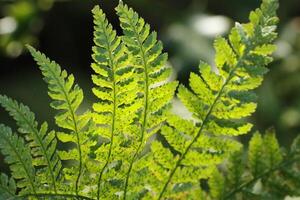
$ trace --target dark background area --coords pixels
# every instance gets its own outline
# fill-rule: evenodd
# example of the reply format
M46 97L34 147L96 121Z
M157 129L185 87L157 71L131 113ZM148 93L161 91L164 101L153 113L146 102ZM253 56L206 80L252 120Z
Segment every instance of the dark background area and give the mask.
M46 120L53 126L54 111L49 107L50 100L47 95L47 88L37 67L32 58L24 48L24 44L30 44L37 48L59 64L70 73L74 74L79 85L84 89L86 98L85 106L89 106L95 100L91 92L92 84L90 78L91 72L90 68L93 28L91 9L95 5L99 4L106 14L109 20L120 34L118 21L114 8L119 2L115 0L55 0L22 0L12 1L0 0L0 94L5 94L29 106L36 114L37 119L41 122ZM174 67L177 78L182 84L187 84L189 72L196 70L200 59L213 64L214 51L212 47L213 39L219 35L226 35L235 21L246 22L249 12L260 5L260 0L139 0L123 0L132 7L151 25L152 29L158 31L158 37L162 40L170 58L170 64ZM300 132L300 0L281 0L280 5L279 16L281 21L279 27L279 37L276 42L278 49L274 55L274 61L270 66L270 71L263 84L257 92L259 105L256 114L250 119L255 125L254 130L263 131L271 126L275 127L281 144L286 145ZM15 127L13 122L4 111L0 108L0 122ZM176 104L174 109L178 111L182 108ZM247 141L247 135L243 140Z

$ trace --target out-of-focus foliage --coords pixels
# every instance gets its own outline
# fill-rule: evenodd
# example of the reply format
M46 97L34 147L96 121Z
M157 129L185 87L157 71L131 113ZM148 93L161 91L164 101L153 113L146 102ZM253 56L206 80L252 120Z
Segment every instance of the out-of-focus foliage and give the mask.
M210 195L212 199L218 200L253 199L261 199L268 200L283 199L287 196L293 197L300 196L300 158L299 154L300 148L300 136L294 139L293 143L288 150L281 149L279 145L273 129L269 129L263 136L258 132L253 135L250 141L246 160L243 154L243 150L234 153L224 166L220 170L215 169L214 174L209 181L210 191Z
M276 43L278 47L278 49L274 55L276 59L271 71L267 76L266 80L263 87L259 89L258 93L260 94L258 112L255 119L258 126L262 128L274 124L278 131L278 138L286 144L290 143L292 138L299 134L300 122L300 95L299 91L300 85L300 18L295 18L283 27L282 32Z
M38 44L38 34L44 24L40 16L42 11L49 10L52 6L54 0L21 0L13 1L1 0L5 2L0 2L0 4L4 4L0 8L0 53L6 55L10 57L16 57L20 55L23 51L25 44L29 44L34 45Z

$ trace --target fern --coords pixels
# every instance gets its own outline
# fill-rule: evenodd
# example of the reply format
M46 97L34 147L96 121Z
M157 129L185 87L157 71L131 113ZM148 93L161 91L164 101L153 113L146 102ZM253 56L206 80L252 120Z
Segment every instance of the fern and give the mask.
M127 171L124 189L124 199L126 199L127 191L130 185L129 179L131 175L132 171L139 171L138 167L134 170L134 165L149 138L160 128L160 124L165 121L166 113L175 90L177 86L177 82L167 82L172 70L166 64L167 58L167 54L162 52L163 49L161 41L157 41L157 36L156 32L150 32L150 26L144 22L143 18L139 17L137 13L121 2L116 9L119 16L121 27L123 30L124 35L122 38L123 43L126 45L128 53L132 55L131 63L135 69L139 84L137 100L141 105L137 118L139 133L139 139L133 143L136 149L131 159L129 167ZM137 187L138 182L135 182L133 187L130 188L131 194L134 195L141 189Z
M60 111L55 117L56 124L60 127L71 132L66 133L62 132L57 133L58 138L64 143L69 142L76 144L76 148L71 149L67 151L60 151L59 154L62 160L73 160L78 162L78 164L72 165L68 168L63 168L66 174L66 178L71 181L76 180L74 184L74 188L76 195L79 195L79 190L81 190L85 187L79 185L81 175L85 169L84 168L83 163L88 164L88 154L90 153L90 149L95 143L95 141L88 139L93 133L94 126L90 124L91 116L89 112L82 114L77 114L78 109L83 100L83 92L79 86L74 83L74 75L68 75L66 71L62 70L59 65L52 61L52 62L43 54L35 50L31 47L28 47L32 55L38 64L45 78L45 81L48 83L49 95L53 100L51 107L59 111Z
M54 131L48 133L47 130L48 126L46 122L41 125L40 129L38 129L34 114L30 111L28 107L18 103L9 98L0 95L0 104L10 113L12 117L16 120L19 127L19 133L25 134L25 138L28 142L28 144L31 149L31 153L33 156L33 165L39 168L36 178L40 179L39 181L48 185L44 188L47 190L52 188L56 194L57 192L56 185L62 165L60 160L56 152L56 146L57 142ZM51 180L49 183L46 181Z
M269 129L263 136L258 132L253 135L250 141L247 160L243 159L243 152L239 151L233 154L230 158L225 168L226 176L218 170L215 170L212 177L209 181L211 190L209 195L214 199L252 199L253 197L261 199L282 199L286 196L299 196L300 192L299 187L300 173L299 168L300 158L297 152L299 152L299 137L295 138L294 142L288 153L284 153L280 148L273 129ZM222 180L223 184L220 184L220 179ZM213 184L218 183L217 187Z
M96 158L101 164L98 171L100 171L97 186L97 200L101 196L108 198L113 198L110 188L107 187L111 178L116 179L122 179L122 173L116 174L115 169L108 165L124 160L123 166L126 165L126 160L130 159L129 155L123 154L131 151L123 144L128 136L129 138L127 142L138 139L132 133L133 128L131 127L134 122L134 116L140 107L136 101L137 91L137 82L133 68L130 64L130 59L125 46L121 41L121 37L117 36L111 25L107 21L105 15L99 7L95 7L93 10L95 27L94 38L95 45L93 49L93 57L94 61L92 67L96 74L91 77L96 86L93 90L94 94L99 98L99 102L95 103L93 106L95 112L94 119L98 126L102 137L107 138L108 142L102 145L96 152Z
M190 188L198 187L197 179L191 180L183 179L181 174L194 173L198 175L198 179L210 177L212 166L221 162L231 150L235 150L239 148L231 141L225 140L219 137L215 140L221 140L226 144L220 145L210 144L212 138L219 136L235 136L249 132L252 126L250 123L246 123L240 120L250 115L255 111L256 105L251 91L260 85L264 74L268 70L264 67L272 60L269 56L276 48L271 43L276 37L275 31L277 20L275 13L278 6L277 1L269 0L265 0L262 4L261 8L250 14L250 23L241 25L237 23L229 35L229 41L222 37L217 38L214 44L216 52L215 62L218 73L214 72L211 66L205 63L201 62L199 67L200 75L191 72L190 83L192 91L181 85L178 90L178 96L184 105L193 113L193 117L196 122L195 126L190 122L184 122L188 127L183 126L183 123L171 116L168 120L168 125L162 131L169 144L174 147L177 153L172 157L170 150L166 166L162 161L166 159L165 156L158 158L158 165L162 165L158 177L167 177L161 189L157 188L159 199L165 196L173 195L175 186L186 185ZM153 150L154 158L157 151L166 151L162 145L156 146ZM237 147L235 148L227 148L229 144ZM152 171L156 170L156 165ZM179 147L177 143L181 143Z
M248 156L249 178L243 178L245 174L242 153L242 145L230 137L248 133L253 125L245 121L256 110L255 95L252 91L260 85L267 70L266 66L272 61L271 55L275 48L272 43L276 36L275 30L277 21L276 12L278 5L277 0L263 0L262 6L250 14L250 23L236 25L229 34L229 39L219 37L215 41L216 56L215 61L216 69L202 61L199 66L199 74L191 73L189 88L182 85L178 87L177 96L189 111L193 114L191 119L184 119L172 113L171 106L178 83L171 80L172 69L167 63L168 55L164 53L162 44L157 38L156 32L151 32L150 27L137 13L122 2L115 8L124 34L118 36L101 9L97 5L92 11L94 18L94 45L92 49L93 91L97 99L90 110L82 112L83 91L75 82L74 76L61 69L59 65L32 47L27 47L37 63L48 86L48 94L52 100L51 107L58 111L55 116L56 130L49 131L47 122L39 124L28 107L0 94L0 104L17 122L19 135L13 134L10 128L0 124L0 148L11 171L11 177L1 173L0 182L0 198L9 199L85 199L89 200L102 199L230 199L242 195L264 195L268 193L255 194L251 189L258 180L262 180L265 191L272 191L286 185L276 184L284 179L288 181L287 194L298 194L299 178L296 164L299 158L299 140L295 142L288 157L282 153L273 133L268 133L264 137L257 133L251 139ZM272 184L266 176L280 172L278 179ZM218 167L228 159L226 166L226 177ZM209 192L200 186L199 181L208 181ZM58 147L57 142L63 143ZM285 164L290 168L284 169Z

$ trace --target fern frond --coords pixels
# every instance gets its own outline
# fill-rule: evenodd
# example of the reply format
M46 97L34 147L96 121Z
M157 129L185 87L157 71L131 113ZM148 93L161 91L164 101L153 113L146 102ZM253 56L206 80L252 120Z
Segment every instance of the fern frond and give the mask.
M135 172L134 165L141 152L145 147L146 142L158 129L165 120L166 113L170 106L170 102L173 97L175 90L177 86L177 82L167 82L172 72L172 69L166 65L167 57L167 53L162 53L163 49L161 41L157 41L157 36L156 32L150 32L150 26L132 9L120 2L116 10L120 20L120 24L124 34L122 38L123 43L126 45L128 53L132 54L131 63L135 69L140 87L138 91L138 98L141 102L141 106L138 114L139 138L135 152L130 162L130 166L126 175L126 180L124 190L124 200L126 197L129 184L130 186L129 180L132 170ZM134 187L130 188L131 194L139 193L137 191L133 191Z
M35 120L35 116L26 105L20 104L16 101L9 98L5 96L0 95L0 103L9 113L16 121L19 127L19 132L25 135L25 138L28 144L31 149L31 153L33 156L33 165L38 167L36 179L40 179L39 182L46 184L45 187L48 191L50 187L56 194L57 188L56 183L60 173L62 165L59 157L56 152L57 143L54 131L48 132L47 129L48 126L46 122L42 124L40 128L38 128L38 124Z
M263 0L261 8L255 11L250 13L250 23L242 25L237 23L229 35L229 40L220 37L216 39L214 44L216 52L215 61L217 69L217 73L213 71L212 67L204 62L200 63L199 69L200 75L191 72L190 81L191 91L183 86L179 86L178 96L185 106L193 113L193 117L197 122L197 131L188 142L174 166L170 171L167 179L159 194L159 199L161 199L166 191L172 188L167 186L180 184L173 180L177 172L190 156L194 157L199 154L193 149L202 148L196 145L198 140L202 140L200 136L206 133L213 135L227 135L232 136L244 134L250 131L252 125L244 122L241 119L251 115L256 109L256 104L252 98L247 98L246 94L251 94L251 91L260 85L262 81L264 73L267 71L265 67L272 59L270 55L274 50L274 45L271 44L276 36L275 30L277 21L276 12L278 5L277 0ZM217 155L217 157L211 158L216 163L222 161L226 157ZM175 130L181 124L174 126ZM199 155L203 154L201 150Z
M124 145L122 148L121 141L125 138L129 128L134 121L135 115L140 106L135 100L138 92L137 86L138 84L132 67L129 63L129 55L125 52L127 47L121 42L121 38L116 35L116 32L108 22L102 10L97 5L93 10L95 28L94 37L95 46L93 48L93 62L92 67L96 74L91 77L96 86L93 90L94 94L99 98L99 102L95 103L93 106L95 113L94 120L99 126L101 136L107 139L109 142L102 145L96 152L97 157L96 160L100 162L97 194L97 199L100 199L100 191L107 198L113 198L114 194L105 189L109 184L108 180L112 178L117 179L116 175L108 173L107 170L114 170L112 169L108 169L108 165L113 162L118 162L123 159L123 165L125 165L126 160L126 154L121 154L117 151L126 151Z
M6 174L2 173L0 175L0 199L15 200L19 198L16 196L16 192L17 190L15 180L11 177L10 179Z
M89 149L95 142L89 139L89 131L87 129L91 117L89 113L81 114L82 115L77 114L79 107L83 100L83 90L76 84L74 84L74 75L68 75L66 71L61 69L59 65L49 59L43 54L36 50L32 47L28 46L28 48L38 65L44 76L44 80L48 83L49 95L53 100L51 107L59 111L55 117L56 125L71 132L65 133L58 132L57 135L62 142L71 142L76 144L76 148L66 151L60 151L59 154L62 160L70 160L79 161L75 169L73 165L70 169L64 168L65 173L69 174L67 178L71 181L75 181L74 185L76 194L79 192L79 183L83 170L83 165L88 159Z
M30 153L30 148L25 143L23 139L15 134L13 134L11 128L7 127L0 123L0 134L1 138L0 143L0 148L2 153L5 157L5 161L9 166L13 177L17 182L17 187L21 189L20 194L31 193L36 194L38 188L37 187L35 177L35 170L33 166L32 157Z

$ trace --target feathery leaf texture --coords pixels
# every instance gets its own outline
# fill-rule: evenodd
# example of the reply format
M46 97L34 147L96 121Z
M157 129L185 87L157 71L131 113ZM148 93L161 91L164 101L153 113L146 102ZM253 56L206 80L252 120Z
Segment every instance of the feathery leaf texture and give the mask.
M76 144L76 148L65 151L60 151L59 154L62 160L73 160L78 161L78 164L69 168L65 168L65 173L69 174L68 179L72 180L76 179L75 186L75 191L78 196L79 189L79 180L83 171L83 163L88 160L89 149L94 143L94 141L89 140L90 133L89 128L93 126L88 127L90 121L91 115L87 112L83 114L77 114L79 107L83 100L83 91L76 83L74 86L74 77L72 74L68 75L66 71L61 69L59 65L53 61L51 61L43 54L37 51L32 47L28 47L28 48L41 70L45 81L47 82L49 91L48 94L52 99L51 107L61 112L59 112L55 117L56 124L60 127L71 132L66 133L62 132L57 133L59 139L63 142L71 142Z
M231 31L228 40L224 38L220 37L216 39L214 45L216 52L215 59L216 71L207 63L201 62L199 66L199 75L195 73L191 73L190 78L190 86L191 90L181 85L178 90L178 96L181 101L193 115L195 127L192 123L190 127L194 126L194 129L189 128L183 131L181 123L174 123L172 118L169 116L167 127L161 131L171 146L180 141L180 147L177 154L170 158L172 167L167 167L162 163L157 163L164 168L160 176L167 176L164 185L155 192L158 192L158 199L164 198L168 198L168 195L173 193L174 187L189 182L191 190L198 184L176 178L181 176L183 170L194 171L198 170L203 170L201 174L199 178L209 177L212 170L205 170L202 169L213 169L211 165L215 165L223 161L231 151L239 149L238 145L232 145L236 148L227 148L227 145L219 145L211 144L204 146L201 144L204 139L216 137L226 143L223 136L235 136L248 133L252 129L252 124L245 122L244 118L251 115L256 110L256 104L253 98L253 90L261 84L264 73L268 70L264 67L273 59L269 56L274 50L273 41L276 37L275 31L277 22L276 13L278 2L271 0L264 0L260 9L250 13L250 22L246 24L237 24Z
M266 66L272 61L271 54L276 49L272 43L276 36L275 30L277 22L276 11L279 3L275 0L263 0L262 6L250 14L250 22L246 24L237 24L231 31L228 39L220 37L215 40L215 68L204 62L199 63L199 73L191 73L188 87L180 85L177 90L178 82L171 79L172 69L167 62L168 56L163 51L162 42L158 40L156 32L150 30L150 25L131 8L120 2L116 9L123 35L118 35L98 5L92 11L94 19L94 45L92 49L93 69L92 81L95 85L92 89L96 99L89 111L81 112L84 98L83 91L75 82L74 76L61 69L59 65L32 47L27 47L37 63L48 86L48 94L52 100L50 106L57 111L55 120L58 130L49 131L47 121L39 125L33 112L26 106L0 94L0 104L16 122L19 134L13 133L10 128L0 124L0 148L11 171L11 177L1 172L0 181L0 198L13 199L85 199L90 200L113 199L228 199L245 192L245 188L252 187L260 181L267 188L279 188L286 185L276 184L287 177L289 194L296 194L299 179L296 162L299 157L299 139L294 142L290 151L293 159L289 159L280 150L273 129L263 136L256 132L250 142L248 154L249 179L245 181L245 167L241 144L231 137L248 133L253 125L246 120L256 109L256 97L252 90L260 85L267 70ZM193 116L189 120L172 113L172 102L176 89L178 98ZM266 174L273 174L280 171L281 175L273 184L266 178ZM217 167L226 160L227 177ZM200 186L200 181L207 181L210 192ZM256 193L250 188L247 195ZM293 166L284 170L283 165Z
M130 153L128 148L122 144L125 138L129 136L133 140L137 140L136 136L131 134L135 128L130 128L135 120L135 114L140 108L140 104L135 100L138 92L138 83L134 73L134 68L130 64L130 55L126 53L126 46L121 42L121 38L115 34L117 33L108 22L104 13L97 5L93 10L95 27L94 36L93 58L94 62L92 65L95 74L91 77L95 85L93 91L99 101L93 104L93 108L95 112L93 120L98 124L99 132L102 137L107 139L108 143L104 143L96 152L96 159L100 164L97 186L97 198L103 197L110 198L114 198L107 187L110 179L123 179L120 175L116 176L114 172L116 169L109 166L113 163L119 162L124 159L123 165L126 165L125 161L131 158L121 151Z
M1 153L6 156L4 161L9 165L11 172L13 178L18 181L16 183L17 187L21 189L20 194L24 194L27 192L36 193L35 174L35 169L33 166L32 157L30 153L30 148L27 144L26 146L23 138L19 137L15 134L13 134L10 128L0 123L0 137L1 135L0 145Z
M40 168L37 172L37 176L35 178L39 178L41 182L47 184L46 188L49 189L49 187L55 191L55 193L57 192L56 185L56 181L59 177L59 174L62 166L60 159L57 154L56 149L57 140L56 140L54 131L47 132L47 128L48 126L46 122L41 125L40 129L37 128L38 124L35 120L34 112L33 114L26 105L20 104L13 100L5 96L0 96L0 103L10 114L16 121L19 127L19 132L25 135L25 140L28 141L28 144L31 149L31 153L33 157L33 165ZM51 179L50 183L46 182Z
M168 80L173 70L166 64L167 58L167 53L162 53L163 49L162 42L157 40L157 36L156 32L150 32L150 26L132 9L120 2L116 10L119 17L121 27L123 31L122 41L127 48L127 52L131 55L131 63L134 67L139 87L137 88L138 95L136 100L141 106L137 113L138 135L138 140L131 145L137 145L137 146L129 165L128 171L126 173L126 177L124 189L124 199L126 199L127 195L131 198L134 198L130 196L139 193L139 188L136 188L135 180L130 180L130 178L132 171L140 171L136 164L139 155L143 150L148 140L159 128L166 118L166 113L168 112L170 103L173 97L177 84L175 81L171 82ZM127 194L127 190L131 190L131 193Z

